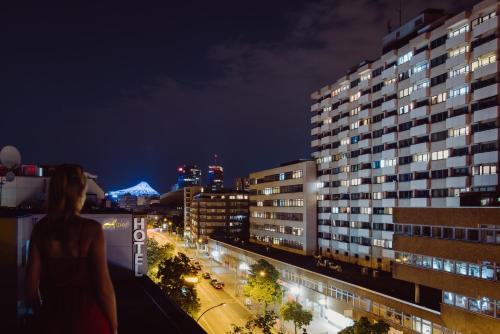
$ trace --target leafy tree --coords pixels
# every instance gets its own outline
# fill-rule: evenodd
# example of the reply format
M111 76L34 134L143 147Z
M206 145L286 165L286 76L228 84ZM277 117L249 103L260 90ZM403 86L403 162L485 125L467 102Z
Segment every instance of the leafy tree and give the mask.
M267 310L268 305L281 300L282 296L282 291L281 286L276 282L280 277L280 273L268 262L261 258L257 263L250 265L249 274L247 282L243 289L245 296L249 297L260 303L264 303L264 314Z
M174 253L175 247L172 243L166 243L161 245L154 239L148 237L146 247L147 245L147 255L148 263L149 267L153 267L157 265L161 260L172 257Z
M387 334L390 328L388 324L382 320L373 324L369 321L367 317L361 317L359 320L354 322L354 325L345 328L337 334Z
M274 311L265 311L264 314L257 315L256 317L247 321L244 326L238 326L232 323L232 331L227 334L252 334L256 331L253 330L256 328L260 328L263 334L272 334L272 329L276 323L278 317Z
M158 284L161 290L185 311L193 317L199 312L200 306L200 301L193 283L186 282L185 278L195 276L197 275L197 271L186 255L182 253L178 253L176 256L164 259L160 262L156 276L158 280Z
M280 311L281 315L285 321L292 321L294 324L294 328L295 334L297 333L297 328L301 329L303 327L309 325L312 320L313 316L311 312L307 310L303 309L302 305L296 301L289 301L281 306Z

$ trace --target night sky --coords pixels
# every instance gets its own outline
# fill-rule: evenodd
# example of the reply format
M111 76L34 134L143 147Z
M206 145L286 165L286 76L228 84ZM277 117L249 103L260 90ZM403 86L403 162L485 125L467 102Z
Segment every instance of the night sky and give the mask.
M310 93L336 80L349 68L363 60L378 57L388 18L397 26L399 1L269 1L171 1L157 2L137 1L132 6L123 1L82 7L50 7L50 0L31 7L21 0L0 3L1 68L0 73L0 146L11 144L20 148L24 163L45 164L76 162L99 176L99 183L106 190L128 187L144 179L160 192L166 192L176 180L176 167L184 163L197 163L206 177L206 167L215 152L219 155L219 161L225 168L226 186L231 186L234 177L274 166L280 163L310 156ZM429 6L455 11L475 2L457 0L435 1L403 1L403 22Z

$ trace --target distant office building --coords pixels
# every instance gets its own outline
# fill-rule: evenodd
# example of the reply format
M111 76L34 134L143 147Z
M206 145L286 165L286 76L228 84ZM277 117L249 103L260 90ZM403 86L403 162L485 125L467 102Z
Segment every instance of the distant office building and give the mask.
M316 186L316 166L313 160L305 160L284 164L278 167L250 174L250 241L265 244L270 246L305 255L310 255L316 252L317 237Z
M207 191L217 191L221 190L224 186L224 182L223 167L217 164L217 155L215 155L215 159L214 164L212 164L208 166L207 186Z
M184 215L183 219L184 227L184 235L191 243L194 239L193 238L191 222L192 223L191 212L194 196L202 192L202 187L198 186L190 186L188 187L184 187L183 192L183 205Z
M231 190L222 190L217 192L202 192L195 195L192 200L190 210L190 225L193 241L201 240L204 244L209 236L232 239L238 238L244 240L248 239L249 198L247 193L238 192Z
M132 187L120 190L115 191L111 191L106 193L106 197L117 204L117 206L123 209L134 211L142 210L150 204L154 203L158 203L160 199L160 194L155 190L146 182L143 181L136 185Z
M184 165L178 168L178 172L177 189L181 189L188 186L201 186L201 171L197 165Z
M393 268L393 278L415 283L415 304L428 297L421 291L421 287L428 287L441 290L442 294L439 317L448 327L461 333L500 333L500 291L499 287L500 273L500 208L395 208L393 214L395 225L394 243L395 261Z
M392 237L394 232L393 209L400 207L459 207L462 192L497 192L499 188L498 170L499 152L499 106L498 17L499 1L482 1L465 11L452 15L436 10L425 10L383 38L382 55L374 60L361 62L331 84L311 94L312 154L317 161L318 177L323 186L320 190L318 205L318 246L323 256L389 271L395 257Z
M238 177L234 179L234 184L233 186L235 190L240 191L249 191L250 189L250 181L248 177Z

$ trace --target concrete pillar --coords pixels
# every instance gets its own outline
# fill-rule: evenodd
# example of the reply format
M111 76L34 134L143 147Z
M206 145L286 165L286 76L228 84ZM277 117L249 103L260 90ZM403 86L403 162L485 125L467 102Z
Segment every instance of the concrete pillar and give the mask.
M420 303L420 286L419 284L415 284L415 303L418 304Z

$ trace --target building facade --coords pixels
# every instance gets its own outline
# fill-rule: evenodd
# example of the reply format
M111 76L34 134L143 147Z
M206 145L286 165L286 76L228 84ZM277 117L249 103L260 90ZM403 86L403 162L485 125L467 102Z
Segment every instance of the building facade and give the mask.
M396 226L394 238L394 249L397 255L392 274L395 278L415 283L416 291L415 296L419 298L425 297L419 291L421 286L431 287L442 291L442 300L440 306L440 316L447 326L463 333L496 333L500 331L500 208L394 208L394 219Z
M219 191L223 189L224 187L224 176L223 167L219 165L216 163L213 164L208 166L207 187L207 191Z
M194 196L202 192L202 186L190 186L186 187L182 190L183 192L184 214L183 220L184 218L184 236L191 242L197 239L193 239L191 222L192 222L191 216L191 212Z
M278 167L253 173L250 174L250 241L263 244L301 254L310 255L316 253L317 231L316 194L317 189L316 174L316 164L311 159L284 164Z
M249 191L250 189L250 181L248 177L236 177L234 181L233 188L238 191Z
M194 195L190 207L190 224L189 224L191 236L193 241L201 243L206 243L208 236L215 236L230 239L237 239L248 240L249 197L247 193L228 190L222 190L217 192L202 192Z
M176 185L177 189L181 189L187 186L201 186L201 171L197 165L183 165L178 168L178 179Z
M322 187L319 191L318 212L318 248L322 255L349 262L389 271L395 258L393 246L393 207L456 207L460 205L460 194L467 192L492 192L498 190L499 129L498 82L498 2L488 0L479 3L469 10L451 16L435 10L427 10L383 38L383 55L375 60L362 62L332 84L311 94L312 154L317 163L318 177Z

